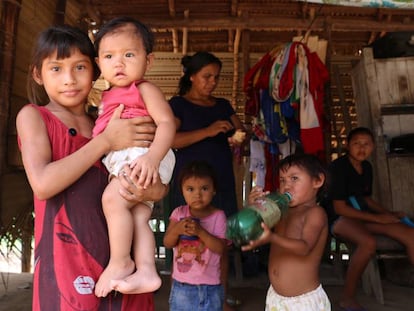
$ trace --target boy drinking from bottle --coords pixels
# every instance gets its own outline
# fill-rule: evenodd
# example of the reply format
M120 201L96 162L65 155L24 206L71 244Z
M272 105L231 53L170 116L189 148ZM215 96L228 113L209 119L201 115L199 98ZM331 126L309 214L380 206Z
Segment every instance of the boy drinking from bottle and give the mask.
M267 293L265 310L291 310L322 311L331 310L330 302L319 281L319 266L324 250L328 234L328 226L327 217L323 208L318 205L318 196L325 186L327 176L326 169L315 156L303 154L301 155L291 155L282 160L279 165L280 189L281 193L289 192L292 196L288 210L274 227L270 229L262 222L263 233L259 238L242 247L242 251L251 250L263 244L270 243L270 249L268 271L271 284ZM251 203L267 194L259 188L254 188L248 197Z

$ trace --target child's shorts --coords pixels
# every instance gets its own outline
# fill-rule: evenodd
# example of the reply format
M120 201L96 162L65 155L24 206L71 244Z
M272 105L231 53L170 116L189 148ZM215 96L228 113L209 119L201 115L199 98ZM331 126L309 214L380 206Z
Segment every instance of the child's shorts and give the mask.
M276 293L271 284L267 293L265 311L277 311L281 310L286 311L331 311L331 305L327 295L323 289L321 284L314 290L304 294L298 296L288 297L282 296Z
M112 151L107 154L102 161L106 167L110 175L117 177L120 171L121 171L125 164L130 164L134 160L140 156L148 152L148 148L138 147L133 147L129 148L116 151ZM163 184L168 184L171 179L175 163L175 156L172 150L170 149L160 163L159 170L160 179Z
M215 285L196 285L179 282L173 279L170 294L169 301L170 311L222 311L224 303L224 289L221 284Z

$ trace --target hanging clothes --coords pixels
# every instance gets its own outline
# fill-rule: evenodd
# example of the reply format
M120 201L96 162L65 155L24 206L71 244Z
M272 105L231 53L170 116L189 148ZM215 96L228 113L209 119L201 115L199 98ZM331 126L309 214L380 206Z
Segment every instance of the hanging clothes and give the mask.
M247 98L245 108L245 114L254 117L253 130L253 139L261 141L265 152L266 163L265 188L271 191L277 189L278 185L277 177L278 173L276 168L280 157L284 157L297 148L307 153L312 153L323 159L325 146L323 132L327 124L323 112L324 90L325 84L329 78L328 70L315 52L310 52L306 45L300 42L291 42L274 48L271 52L265 54L245 75L243 88Z
M306 153L319 154L323 152L324 148L324 143L323 130L325 126L324 122L323 111L324 85L329 79L328 71L315 52L310 52L306 45L300 42L287 43L285 49L276 57L272 69L269 84L273 98L283 106L282 115L286 112L288 117L292 117L292 111L287 107L287 103L290 103L290 107L295 110L295 114L300 126L300 140Z

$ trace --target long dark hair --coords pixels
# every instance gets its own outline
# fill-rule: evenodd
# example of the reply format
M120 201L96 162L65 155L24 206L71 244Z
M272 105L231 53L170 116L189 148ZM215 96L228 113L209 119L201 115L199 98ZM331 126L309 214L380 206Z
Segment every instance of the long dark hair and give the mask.
M41 73L43 60L56 52L57 56L57 59L63 59L71 56L74 49L78 49L82 54L89 57L94 70L94 80L99 76L99 69L95 61L95 54L93 45L87 34L79 28L68 25L60 25L48 28L40 33L34 46L32 53L31 63L29 68L27 84L27 91L30 102L40 105L45 104L45 100L47 100L47 95L44 87L36 83L33 78L33 73L34 69Z
M199 72L201 69L210 64L217 64L221 71L222 65L221 60L211 53L203 51L198 52L191 56L187 55L181 59L181 64L183 68L183 75L180 79L179 84L178 95L183 96L191 89L192 83L190 79L191 76Z

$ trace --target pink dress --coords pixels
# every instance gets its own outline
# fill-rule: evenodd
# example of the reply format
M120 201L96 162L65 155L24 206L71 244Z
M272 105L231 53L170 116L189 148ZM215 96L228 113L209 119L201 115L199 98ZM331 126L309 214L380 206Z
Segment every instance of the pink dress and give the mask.
M104 130L110 119L114 111L119 105L120 103L124 104L124 109L121 118L131 118L139 116L147 116L149 115L142 97L138 88L139 83L145 82L143 79L127 87L115 88L103 92L102 96L101 111L95 123L95 126L93 130L93 136L97 135ZM121 150L112 151L107 154L103 160L103 162L108 171L112 175L117 176L124 166L131 163L134 160L140 156L148 152L148 148L140 147L132 147ZM175 162L175 156L172 150L170 149L160 163L159 168L159 173L162 184L167 184L170 182L174 168Z
M120 118L128 119L139 116L147 116L149 115L144 102L139 92L138 87L139 83L145 82L145 80L140 80L127 87L114 88L103 92L98 119L95 122L95 126L93 130L93 135L94 137L103 131L107 125L114 111L120 104L124 104L124 109Z
M195 285L217 285L221 283L220 278L220 255L209 250L200 240L188 239L182 238L173 250L173 272L172 276L174 280L184 283ZM219 238L225 239L226 223L226 216L222 210L218 210L208 216L200 219L200 225L211 234ZM180 221L182 218L191 217L190 211L188 205L183 205L174 209L170 217L171 220Z

